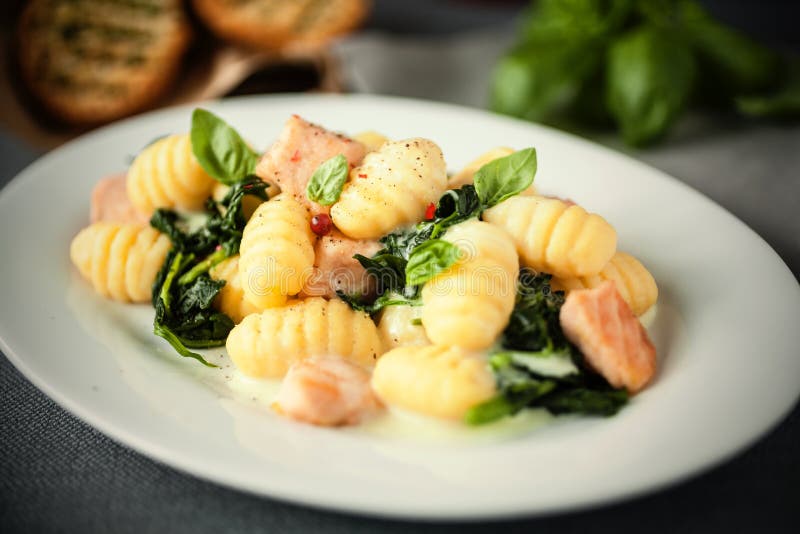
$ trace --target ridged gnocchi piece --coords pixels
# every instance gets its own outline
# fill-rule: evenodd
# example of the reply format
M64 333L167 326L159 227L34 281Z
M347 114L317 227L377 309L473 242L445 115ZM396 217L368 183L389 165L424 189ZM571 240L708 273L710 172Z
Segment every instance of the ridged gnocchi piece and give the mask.
M239 272L246 299L260 310L285 304L288 296L298 294L313 271L315 237L310 228L310 215L306 207L296 200L282 194L260 205L246 224L240 246Z
M96 292L105 297L124 302L148 302L151 298L152 285L171 247L170 239L151 227L138 224L123 224L107 222L97 222L81 230L71 242L70 256L73 263L84 277L91 282Z
M244 293L239 272L239 254L225 260L213 267L209 272L210 277L215 280L223 280L226 282L216 297L214 305L220 311L228 315L237 325L245 316L255 313L261 310L247 300Z
M423 217L427 206L431 203L437 201L447 188L446 166L440 148L430 140L419 138L384 143L379 151L367 154L360 166L353 169L337 203L333 205L330 212L333 222L345 235L357 239L378 238L402 226L420 221Z
M508 147L497 147L488 151L469 163L461 170L449 178L448 185L448 189L458 189L465 185L474 184L474 176L481 167L494 160L514 154L515 150ZM528 188L521 192L520 195L528 196L536 194L536 189L532 183Z
M426 283L422 291L422 321L428 336L435 345L455 345L474 350L485 349L494 343L497 337L507 325L515 302L516 284L519 268L518 257L511 239L504 230L485 222L470 220L451 227L442 238L457 245L462 251L463 258L448 270L438 275Z
M396 305L385 307L382 311L378 326L383 346L387 349L403 346L418 346L431 344L424 327L420 324L422 308L418 306Z
M535 270L549 273L561 278L591 276L599 273L615 253L617 240L616 231L607 221L598 215L589 213L578 205L570 205L558 199L535 196L515 196L484 212L483 220L506 230L513 240L522 264Z
M372 376L372 387L383 402L389 405L435 417L453 419L462 419L469 408L492 397L495 391L495 381L484 356L467 352L460 348L437 345L429 345L424 347L414 346L396 348L386 353L378 360Z
M126 185L128 197L138 211L149 216L156 208L180 208L190 210L202 209L205 200L209 197L216 182L198 163L192 152L189 134L172 135L154 142L139 153L134 160L128 172Z
M379 150L387 141L388 143L390 139L376 131L368 130L370 131L365 131L358 134L353 137L354 140L359 142L365 146L368 152L373 152Z
M597 275L572 278L552 278L552 285L553 289L569 292L578 289L593 289L598 287L605 281L609 280L614 281L617 289L624 301L628 304L635 315L640 316L649 310L656 303L658 296L658 289L654 278L641 262L634 257L618 250L608 263Z
M246 375L254 377L275 378L284 376L291 365L313 356L336 355L363 366L371 367L383 352L377 328L367 313L352 310L346 303L338 299L326 300L317 296L293 303L285 307L269 309L259 313L249 315L229 333L226 345L229 355L240 371Z

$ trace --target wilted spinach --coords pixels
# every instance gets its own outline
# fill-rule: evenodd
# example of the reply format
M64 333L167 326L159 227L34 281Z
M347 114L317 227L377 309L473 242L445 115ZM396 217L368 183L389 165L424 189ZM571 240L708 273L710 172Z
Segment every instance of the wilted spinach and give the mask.
M584 366L581 354L565 337L559 323L559 313L564 301L564 292L551 290L550 275L538 274L522 268L518 281L516 302L510 321L501 338L501 347L490 358L490 365L496 380L498 392L495 397L470 409L465 418L470 425L484 424L515 413L527 407L542 407L555 414L576 413L607 416L616 413L627 401L627 392L613 388L598 374Z
M254 176L236 182L220 202L209 199L206 204L206 220L203 226L191 232L187 230L186 221L173 210L157 209L149 223L172 240L172 248L154 282L152 300L155 310L154 333L168 341L180 355L197 359L206 366L213 366L199 354L192 352L189 348L205 348L223 345L234 324L228 316L213 309L213 300L226 282L212 280L207 273L210 269L225 259L238 253L242 233L246 222L242 210L242 201L245 195L254 195L266 201L266 184Z

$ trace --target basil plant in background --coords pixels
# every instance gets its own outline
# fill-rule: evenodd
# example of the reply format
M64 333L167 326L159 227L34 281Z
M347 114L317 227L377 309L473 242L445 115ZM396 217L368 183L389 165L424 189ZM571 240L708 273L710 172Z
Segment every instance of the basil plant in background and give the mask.
M627 144L642 146L655 142L665 134L685 109L692 103L731 108L748 117L800 118L800 70L787 59L712 18L696 1L688 0L538 0L522 17L517 42L496 65L491 88L491 107L496 111L533 121L586 126L616 126Z

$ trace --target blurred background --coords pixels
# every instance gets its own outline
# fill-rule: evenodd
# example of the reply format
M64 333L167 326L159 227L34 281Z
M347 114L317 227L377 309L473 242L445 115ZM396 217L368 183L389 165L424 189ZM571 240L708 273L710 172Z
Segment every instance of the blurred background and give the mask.
M731 210L767 239L796 273L800 272L798 177L800 141L796 124L800 116L799 3L789 0L538 0L7 0L1 3L0 78L0 167L5 182L37 156L86 131L122 117L165 106L236 95L287 92L346 92L400 95L484 108L565 129L628 153L683 180Z

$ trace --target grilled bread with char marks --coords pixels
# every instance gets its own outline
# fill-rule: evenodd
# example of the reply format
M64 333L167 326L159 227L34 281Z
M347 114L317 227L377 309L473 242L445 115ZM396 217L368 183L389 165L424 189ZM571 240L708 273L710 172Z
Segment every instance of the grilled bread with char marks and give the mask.
M179 71L181 59L191 39L191 30L180 0L32 0L23 12L19 27L19 63L22 76L26 84L46 108L56 117L68 123L87 124L106 122L140 111L152 105L164 94Z
M316 46L324 44L331 39L355 29L365 18L369 10L369 3L365 0L193 0L195 11L206 25L221 38L256 49L278 49L290 43Z

